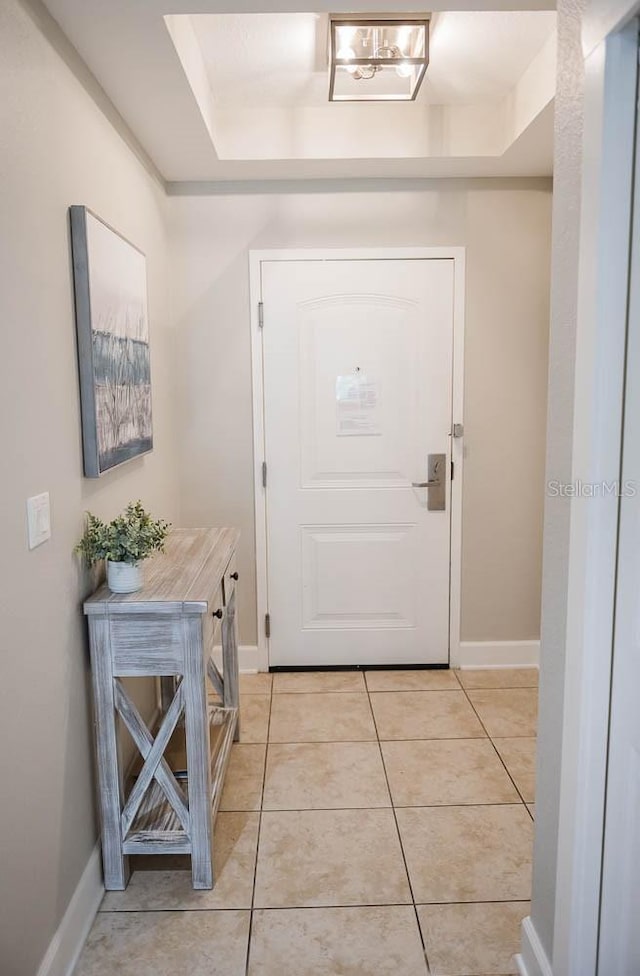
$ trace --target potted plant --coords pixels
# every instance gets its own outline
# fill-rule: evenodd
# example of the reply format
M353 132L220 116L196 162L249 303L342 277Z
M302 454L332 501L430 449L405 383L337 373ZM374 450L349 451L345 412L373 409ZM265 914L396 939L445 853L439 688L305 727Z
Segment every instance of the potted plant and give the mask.
M163 520L157 520L144 510L141 501L129 503L123 513L107 524L88 511L84 535L75 548L90 566L104 559L107 565L107 580L109 588L115 593L127 593L134 592L142 587L142 573L140 563L156 551L163 551L170 524Z

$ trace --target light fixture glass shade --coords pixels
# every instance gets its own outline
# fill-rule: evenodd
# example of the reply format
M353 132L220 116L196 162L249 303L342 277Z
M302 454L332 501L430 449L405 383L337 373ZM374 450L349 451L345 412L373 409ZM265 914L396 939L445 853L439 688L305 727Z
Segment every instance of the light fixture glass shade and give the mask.
M345 20L331 17L330 26L330 68L329 101L409 101L415 99L428 64L428 19L383 19L377 20L352 18Z

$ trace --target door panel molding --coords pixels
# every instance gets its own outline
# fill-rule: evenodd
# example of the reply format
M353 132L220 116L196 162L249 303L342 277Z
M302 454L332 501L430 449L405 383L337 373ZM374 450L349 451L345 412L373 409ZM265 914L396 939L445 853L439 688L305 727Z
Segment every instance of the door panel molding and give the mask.
M264 309L259 315L259 305L262 301L262 262L289 261L303 261L444 260L453 262L452 424L464 424L464 326L466 249L462 247L428 247L394 248L325 249L263 249L250 251L250 313L253 405L254 487L258 645L260 661L269 660L269 642L263 625L269 609L267 547L267 490L263 485L263 463L265 456L265 424L263 370L263 329L269 328L269 309ZM450 448L454 471L450 494L451 520L449 599L449 658L451 667L458 666L460 658L460 602L461 580L462 506L464 456L464 437L450 437Z
M414 602L410 591L400 586L394 593L391 572L381 586L379 571L361 578L361 586L365 591L362 607L354 611L345 611L332 604L339 603L344 577L352 571L347 561L350 547L359 541L369 546L376 546L379 555L391 547L394 555L400 546L405 563L415 566L416 550L413 534L416 524L367 524L302 526L302 549L303 575L314 584L303 595L303 629L330 629L334 627L354 629L388 629L411 628L416 626ZM322 579L333 581L330 593L322 592Z

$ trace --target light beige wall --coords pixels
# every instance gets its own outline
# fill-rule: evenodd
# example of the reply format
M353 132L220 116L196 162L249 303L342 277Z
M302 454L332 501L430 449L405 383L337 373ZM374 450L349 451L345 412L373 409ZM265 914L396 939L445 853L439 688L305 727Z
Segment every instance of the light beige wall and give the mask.
M0 693L2 803L0 807L0 969L4 976L34 976L96 842L87 645L80 604L89 584L71 555L87 507L104 516L114 515L128 500L140 497L157 513L177 519L177 489L172 408L173 380L172 336L167 313L166 231L163 216L164 193L133 155L17 0L4 0L0 6L0 318L2 332L0 430L2 482L0 490L0 603L2 674ZM147 252L156 450L148 458L131 463L95 482L83 479L72 285L67 210L70 203L87 205ZM45 490L51 493L53 539L31 553L26 547L25 498Z
M467 453L464 491L463 542L462 639L476 641L537 639L539 631L549 289L551 187L547 181L445 181L422 192L334 193L192 197L178 197L168 200L174 314L180 351L182 512L186 524L230 523L242 529L240 608L241 642L256 642L251 389L249 325L248 254L250 248L287 247L351 247L447 244L467 247L465 419Z

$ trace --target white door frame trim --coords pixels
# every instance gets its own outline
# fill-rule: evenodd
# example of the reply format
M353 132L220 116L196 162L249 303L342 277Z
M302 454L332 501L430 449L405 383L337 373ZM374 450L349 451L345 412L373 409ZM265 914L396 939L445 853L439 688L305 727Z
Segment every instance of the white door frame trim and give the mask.
M262 333L259 320L259 303L262 299L261 266L264 261L383 260L452 260L454 264L452 410L452 422L463 424L464 386L465 247L389 247L391 248L280 249L250 250L250 315L252 370L255 528L257 607L258 657L262 667L269 667L269 642L265 633L264 620L268 610L267 533L266 492L262 485L262 466L265 454L265 434ZM451 455L455 472L451 487L450 615L449 639L450 667L458 667L460 648L463 456L464 438L450 437Z
M591 0L583 22L585 65L583 161L573 436L572 478L587 484L620 479L622 420L636 108L637 34L633 25L623 29L623 21L610 22L611 0ZM567 605L566 651L554 925L552 959L547 959L536 928L536 888L530 919L524 919L520 971L531 976L538 972L566 976L596 976L611 677L619 501L612 496L605 499L574 499L571 503ZM616 0L617 13L626 20L638 7L638 0ZM597 21L605 14L608 33L598 36ZM534 880L537 858L545 854L535 847Z
M583 170L573 444L573 477L587 483L620 479L633 178L638 50L636 27L632 25L607 36L586 57ZM555 914L552 971L563 976L589 976L596 974L613 640L619 499L612 497L602 501L572 501L570 537L564 709Z

